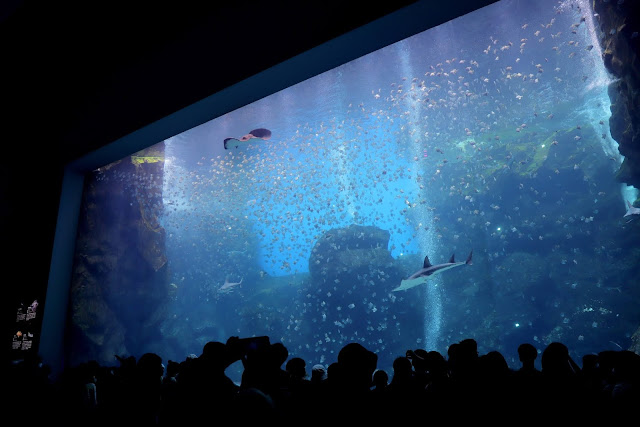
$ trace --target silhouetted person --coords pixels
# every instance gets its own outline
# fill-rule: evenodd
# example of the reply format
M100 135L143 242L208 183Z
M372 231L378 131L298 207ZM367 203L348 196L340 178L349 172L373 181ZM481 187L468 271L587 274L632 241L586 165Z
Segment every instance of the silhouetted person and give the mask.
M518 408L523 409L532 410L536 408L542 396L542 372L535 367L535 363L538 353L536 347L528 343L523 343L517 349L521 366L513 375L513 402Z
M342 388L343 376L341 372L341 367L338 362L334 362L329 364L327 368L325 383L328 389L328 394L332 395L333 394L338 392Z
M313 394L317 396L326 393L327 381L327 370L323 364L317 364L313 366L311 371L310 386Z
M325 381L327 377L326 368L321 364L317 364L312 367L310 382L315 385L320 384L321 384Z
M537 358L538 353L536 347L531 344L527 343L523 343L517 349L519 357L521 363L521 367L518 371L524 374L530 373L537 376L540 371L535 367L535 361Z
M311 376L309 382L309 405L318 408L326 408L328 400L328 381L327 368L321 364L314 364L311 370Z
M582 367L583 381L588 380L597 383L601 386L602 377L599 371L599 356L596 354L587 354L582 357Z
M108 423L115 424L121 423L125 421L126 414L136 411L137 401L138 397L136 384L137 382L137 364L135 356L122 357L115 354L115 359L119 361L119 365L114 371L114 376L108 380L108 392L104 392L102 383L98 385L98 399L101 415Z
M329 378L333 385L340 385L332 390L333 394L332 399L334 412L343 415L350 421L365 421L370 415L370 390L373 374L377 366L377 355L358 343L350 343L343 346L338 355L337 370L330 371ZM338 379L337 383L333 382Z
M139 426L153 426L157 424L159 415L162 379L164 374L164 370L161 357L154 353L144 353L137 362L134 386L134 390L136 398L136 404L134 410L131 415L132 424Z
M311 385L310 381L307 377L306 368L306 363L302 358L294 357L289 360L285 365L285 369L288 375L288 381L286 393L283 397L284 401L284 408L282 408L283 415L289 420L293 422L299 422L307 416L307 411L311 408L311 404L310 400L312 396L311 391Z
M372 390L377 393L382 393L387 391L388 383L389 378L387 372L381 369L377 369L373 375L373 386Z
M635 410L640 400L640 355L630 351L623 350L615 352L611 356L611 367L609 381L608 393L611 409L621 414L627 413L631 410Z
M206 343L200 356L181 366L179 381L182 406L185 416L184 425L199 422L212 414L227 411L234 403L239 388L225 373L226 368L236 361L241 359L243 355L237 343L238 337L230 337L226 344L214 341Z
M272 400L276 408L279 406L285 397L287 386L288 388L289 375L282 367L288 356L288 349L281 343L273 343L266 346L262 346L247 352L246 356L243 360L244 369L240 386L244 390L251 388L258 389Z
M374 410L377 408L385 408L386 413L389 409L389 396L388 391L389 377L385 370L377 369L374 373L372 379L372 388L370 394L371 399L370 406Z
M414 380L416 383L416 387L418 387L421 391L425 390L427 385L430 381L430 374L428 368L428 364L426 359L428 358L428 352L423 349L416 349L415 351L409 350L406 353L406 357L412 362Z
M269 346L256 348L247 351L242 359L244 370L242 374L240 385L241 389L245 389L254 388L260 390L264 393L270 392L271 382L270 375L272 370L271 363L270 344Z
M181 364L170 359L166 367L165 375L162 380L161 393L161 404L159 418L159 425L166 426L171 426L176 425L182 420L181 415L181 409L179 399L179 391L178 377Z
M400 417L400 420L406 421L407 417L411 416L416 404L424 397L414 377L412 362L406 357L402 356L395 359L393 363L393 375L388 388L387 394L391 410L396 414L395 417Z
M270 367L273 371L274 388L277 390L282 391L288 387L290 379L290 375L283 367L289 356L289 352L285 345L279 342L271 344L270 350L271 356L271 361L272 365ZM302 370L304 370L306 365L302 359L298 359L303 363ZM298 366L297 373L299 376L300 372L300 366ZM306 375L306 371L305 373L302 375Z
M425 357L425 361L429 375L430 380L425 389L425 400L430 402L433 411L436 411L434 415L444 415L448 413L453 401L452 392L452 388L449 377L448 363L442 354L436 351L429 351Z
M568 349L565 345L559 342L552 342L545 349L542 354L541 361L543 386L544 390L541 398L544 410L548 413L558 416L567 417L577 416L580 412L578 409L583 399L582 390L580 386L579 367L570 356Z
M449 368L453 397L456 401L456 405L478 405L479 384L478 373L478 359L477 342L473 339L464 339L456 345L449 349Z
M482 402L482 409L485 413L490 412L501 406L510 407L512 398L512 372L507 363L503 355L497 351L491 351L479 357L478 361L479 396L479 402Z
M343 401L343 378L341 365L337 362L332 362L326 368L326 373L322 375L313 371L317 371L316 365L312 370L312 378L314 406L321 409L313 412L313 419L319 421L320 423L336 421L336 411L340 408L346 406Z
M307 375L306 368L306 362L301 357L295 357L286 362L285 369L288 375L290 383L297 383L303 380L306 380Z

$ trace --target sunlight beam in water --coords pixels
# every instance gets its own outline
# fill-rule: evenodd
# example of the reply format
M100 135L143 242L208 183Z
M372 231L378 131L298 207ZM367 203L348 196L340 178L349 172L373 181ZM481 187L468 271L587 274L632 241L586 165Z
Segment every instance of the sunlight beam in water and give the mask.
M422 148L422 136L425 131L420 125L422 121L420 115L421 105L419 100L409 96L405 98L409 115L409 130L410 140L408 146L410 150L410 158L415 159L411 163L411 184L410 193L417 197L421 190L417 184L419 180L419 172L423 166L419 163L425 163L428 155ZM442 321L442 303L440 295L440 277L432 279L426 286L424 305L424 349L435 349L439 340ZM431 225L433 221L433 214L427 208L427 203L411 208L414 222L424 226L417 227L417 236L420 259L428 254L433 255L436 249L435 240ZM400 57L401 70L404 76L415 76L410 61L409 48L406 41L398 43L398 53ZM427 197L423 194L421 199L428 201Z

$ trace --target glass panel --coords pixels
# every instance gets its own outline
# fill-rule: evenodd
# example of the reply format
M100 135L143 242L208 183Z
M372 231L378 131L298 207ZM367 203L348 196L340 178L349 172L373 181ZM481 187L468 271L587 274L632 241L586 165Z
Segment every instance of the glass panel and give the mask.
M636 197L614 179L622 159L609 132L609 78L602 64L596 23L588 6L554 1L503 1L353 61L162 142L146 150L94 171L87 178L72 287L70 357L72 364L91 359L110 364L116 354L137 356L150 351L179 362L191 353L199 355L206 341L265 335L286 345L291 356L303 357L308 365L333 363L343 345L354 341L379 354L378 367L390 371L394 358L419 347L446 354L449 344L471 337L478 341L480 353L498 349L517 368L517 345L528 341L541 350L553 340L567 344L575 357L609 348L627 348L637 323L638 294L630 291L636 259L626 228L625 201Z

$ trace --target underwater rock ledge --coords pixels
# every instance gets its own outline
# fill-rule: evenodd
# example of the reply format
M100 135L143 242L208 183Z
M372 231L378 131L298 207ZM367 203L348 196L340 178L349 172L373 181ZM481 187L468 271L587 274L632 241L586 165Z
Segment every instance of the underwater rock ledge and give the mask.
M100 180L92 180L85 190L85 198L79 221L79 227L71 289L71 313L74 339L84 351L71 354L70 364L78 364L88 357L102 363L111 363L115 354L134 354L142 351L146 342L139 337L153 337L166 315L166 308L170 298L169 275L166 252L166 233L157 219L162 205L162 192L145 189L151 196L144 198L138 196L135 186L148 186L152 176L161 182L163 174L163 160L164 145L148 149L94 172L109 184L95 185ZM127 188L123 181L112 178L123 175L132 177L134 184Z
M628 1L621 4L612 1L596 0L593 6L594 12L599 15L600 28L604 35L601 41L604 65L607 69L617 79L609 86L609 95L611 99L611 113L610 123L611 135L619 145L619 151L625 158L617 176L617 180L640 188L640 66L637 53L640 40L638 33L640 26L640 3Z
M309 259L309 271L313 278L332 277L339 277L341 272L356 272L361 269L368 271L370 265L389 266L393 265L393 259L388 249L390 237L389 231L372 226L351 225L343 228L334 228L324 233L315 244Z

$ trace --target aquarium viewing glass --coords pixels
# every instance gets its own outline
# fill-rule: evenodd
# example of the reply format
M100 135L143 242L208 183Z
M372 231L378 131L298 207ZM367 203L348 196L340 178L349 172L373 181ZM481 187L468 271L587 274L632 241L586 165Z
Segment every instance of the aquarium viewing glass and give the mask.
M207 341L264 335L287 346L290 356L302 357L308 365L333 363L344 344L356 341L378 354L378 367L390 370L393 359L411 349L437 350L446 356L449 344L475 337L481 354L494 349L503 353L512 367L518 367L516 346L528 341L541 350L551 341L563 341L576 359L587 353L628 347L638 323L638 293L630 289L634 258L626 249L630 244L622 218L633 190L614 180L622 159L608 130L610 79L602 63L597 23L587 2L553 2L502 1L379 50L165 140L149 148L91 172L86 179L71 283L67 353L72 365L91 359L111 365L114 354L139 356L148 351L178 362L201 351ZM396 288L422 267L426 255L432 264L455 263L453 268L433 274L421 286Z

